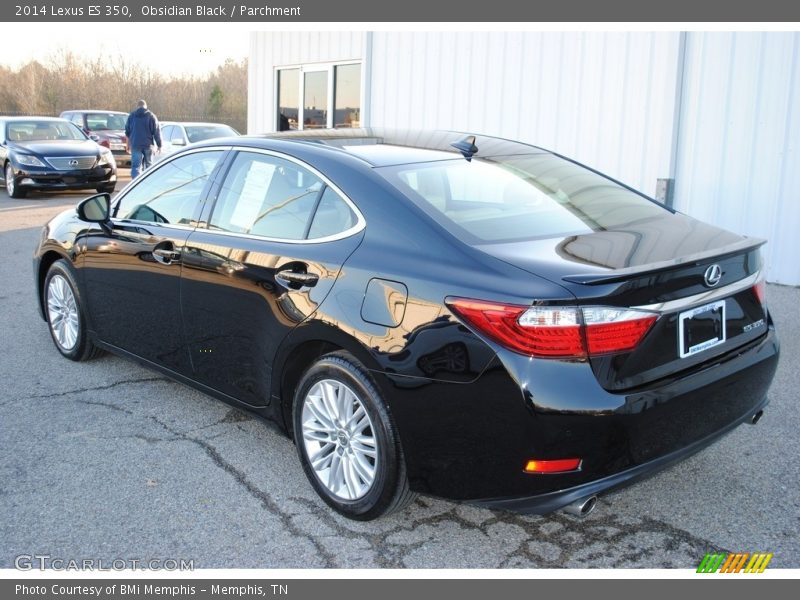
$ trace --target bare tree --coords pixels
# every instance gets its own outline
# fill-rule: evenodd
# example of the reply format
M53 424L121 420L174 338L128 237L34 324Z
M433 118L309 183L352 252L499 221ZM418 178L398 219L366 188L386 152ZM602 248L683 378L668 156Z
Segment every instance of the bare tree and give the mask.
M202 77L190 76L168 78L139 63L129 61L123 55L84 58L62 48L50 55L44 64L32 61L15 70L0 66L0 114L56 115L65 110L90 108L104 110L131 111L137 98L146 98L150 106L161 120L210 121L225 123L243 132L246 128L247 98L247 61L228 60L214 71Z

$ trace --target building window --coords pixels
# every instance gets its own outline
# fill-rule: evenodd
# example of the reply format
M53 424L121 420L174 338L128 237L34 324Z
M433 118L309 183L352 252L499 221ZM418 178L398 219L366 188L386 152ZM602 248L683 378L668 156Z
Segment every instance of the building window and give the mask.
M361 64L357 62L348 63L318 64L277 68L276 79L277 91L276 95L277 113L276 130L281 131L299 129L340 128L361 127L362 88L361 79Z
M299 107L299 76L300 70L296 68L294 69L284 69L278 71L278 120L276 128L279 131L294 129L298 129Z
M334 82L335 86L333 124L334 128L360 127L361 64L349 64L347 65L339 65L334 68L335 78Z
M328 87L329 79L327 70L304 72L304 80L303 129L315 129L328 127Z

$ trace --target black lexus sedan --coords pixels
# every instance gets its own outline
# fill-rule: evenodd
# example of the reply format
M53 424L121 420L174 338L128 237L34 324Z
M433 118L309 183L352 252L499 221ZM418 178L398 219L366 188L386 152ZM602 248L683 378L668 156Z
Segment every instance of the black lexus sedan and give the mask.
M136 180L112 201L98 194L52 220L43 231L33 264L40 307L58 351L71 360L86 360L102 350L128 357L225 401L276 421L293 439L310 483L326 503L348 517L366 521L405 506L417 492L517 512L545 513L563 508L578 515L592 511L598 494L627 483L694 453L741 423L759 420L778 361L779 345L767 307L760 240L743 237L683 215L591 169L546 150L513 141L447 132L336 130L211 140L174 154Z
M45 117L0 117L0 160L2 164L2 180L11 198L24 198L30 190L53 191L95 189L99 192L114 192L117 179L115 160L110 150L100 146L77 127L65 119Z

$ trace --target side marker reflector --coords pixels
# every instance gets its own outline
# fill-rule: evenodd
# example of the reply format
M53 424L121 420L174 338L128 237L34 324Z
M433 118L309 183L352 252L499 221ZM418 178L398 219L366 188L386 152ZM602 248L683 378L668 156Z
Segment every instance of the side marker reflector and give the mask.
M524 471L527 473L561 473L580 470L582 461L580 458L570 458L566 459L544 460L531 459L527 461Z

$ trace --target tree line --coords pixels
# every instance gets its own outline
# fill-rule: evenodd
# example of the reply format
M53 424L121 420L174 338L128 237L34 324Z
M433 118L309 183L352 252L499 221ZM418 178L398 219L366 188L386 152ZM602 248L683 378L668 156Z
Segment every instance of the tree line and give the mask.
M190 76L168 77L155 72L149 67L127 60L123 56L89 58L77 56L68 50L61 50L44 62L32 61L16 69L0 66L0 114L56 116L65 110L86 108L130 112L139 98L144 98L159 120L224 122L245 134L247 118L247 60L237 61L230 59L205 76Z

